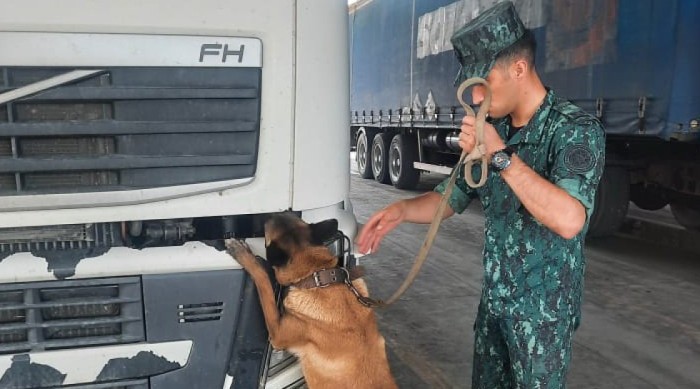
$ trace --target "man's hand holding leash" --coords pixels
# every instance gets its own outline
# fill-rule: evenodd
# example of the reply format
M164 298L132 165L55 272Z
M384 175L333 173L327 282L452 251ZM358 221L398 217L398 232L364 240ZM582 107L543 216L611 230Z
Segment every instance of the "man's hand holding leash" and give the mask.
M476 143L476 130L475 126L476 120L475 116L466 115L462 120L461 130L459 138L459 146L468 153L472 151ZM494 153L505 148L505 144L493 126L487 122L488 123L484 123L484 143L486 150L487 156L489 160Z

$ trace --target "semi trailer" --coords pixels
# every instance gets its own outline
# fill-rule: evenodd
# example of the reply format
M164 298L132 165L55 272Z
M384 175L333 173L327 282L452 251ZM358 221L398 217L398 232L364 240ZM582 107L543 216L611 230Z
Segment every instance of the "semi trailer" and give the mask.
M606 163L590 225L589 236L613 233L624 220L630 200L644 210L656 210L669 206L678 222L689 229L700 229L700 76L695 70L700 62L700 46L696 42L700 34L700 3L693 0L595 0L577 1L555 0L515 0L514 4L526 26L533 31L537 42L536 67L545 84L598 118L606 129ZM498 1L492 0L364 0L354 4L349 10L351 58L351 137L356 150L356 162L360 175L401 188L415 188L423 172L449 173L461 151L458 144L459 124L464 113L456 99L454 82L459 66L450 42L452 32Z

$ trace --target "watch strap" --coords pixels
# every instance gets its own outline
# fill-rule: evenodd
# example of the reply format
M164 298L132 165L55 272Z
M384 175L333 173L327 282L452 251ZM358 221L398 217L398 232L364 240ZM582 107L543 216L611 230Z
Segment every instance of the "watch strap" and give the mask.
M505 153L510 157L515 153L515 149L509 146L506 146L506 147L498 151L501 151Z

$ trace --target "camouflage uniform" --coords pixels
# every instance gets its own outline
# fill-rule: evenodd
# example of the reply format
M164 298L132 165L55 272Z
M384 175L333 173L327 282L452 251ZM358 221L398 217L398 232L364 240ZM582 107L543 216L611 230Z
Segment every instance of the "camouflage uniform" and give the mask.
M579 323L585 261L583 250L584 238L593 209L595 192L604 166L604 131L597 120L569 102L559 98L549 89L546 97L527 125L506 142L520 159L541 176L567 192L584 206L587 216L582 233L567 241L543 225L530 214L497 171L490 169L486 186L476 189L468 188L461 172L448 203L455 212L462 213L474 198L479 198L484 208L485 218L484 277L482 294L475 324L475 343L473 369L473 388L563 388L570 359L572 335ZM485 76L493 65L498 46L493 44L494 39L506 47L521 35L524 29L511 4L507 2L496 6L489 16L491 24L477 19L478 31L459 30L452 39L461 59L480 57L468 51L479 51L478 43L485 46L480 49L493 52L483 56L477 65L462 62L463 67L458 76L458 82L470 76ZM506 117L492 122L502 139L507 140L511 118ZM471 172L477 182L481 172L477 164ZM447 179L434 190L444 194Z
M583 231L571 240L564 239L540 223L531 215L496 171L490 170L486 185L478 189L467 187L461 170L449 202L454 211L462 213L474 198L480 198L485 214L484 280L482 296L475 326L476 331L473 388L564 388L564 380L570 357L571 337L579 322L584 268L583 242L594 203L594 197L604 164L604 132L597 120L570 103L556 97L550 90L543 103L528 124L506 142L526 164L544 178L563 189L586 208L587 218ZM510 120L506 117L492 123L502 138L507 139ZM480 166L475 166L472 171L475 181L480 177ZM434 189L443 194L447 180Z

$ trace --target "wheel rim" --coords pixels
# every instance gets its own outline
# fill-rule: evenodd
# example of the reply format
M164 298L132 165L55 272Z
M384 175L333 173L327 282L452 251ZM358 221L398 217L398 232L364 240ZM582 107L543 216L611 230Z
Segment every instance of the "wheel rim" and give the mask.
M359 140L357 145L356 156L358 166L358 170L360 170L360 172L364 172L366 168L367 164L367 147L366 136L362 135Z
M390 175L393 182L397 182L401 174L401 155L400 151L397 147L392 145L389 157Z
M382 173L381 170L383 166L383 161L384 157L382 154L382 150L380 146L375 143L372 148L372 169L376 178Z

